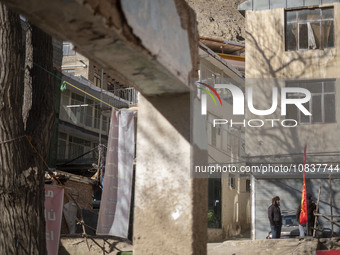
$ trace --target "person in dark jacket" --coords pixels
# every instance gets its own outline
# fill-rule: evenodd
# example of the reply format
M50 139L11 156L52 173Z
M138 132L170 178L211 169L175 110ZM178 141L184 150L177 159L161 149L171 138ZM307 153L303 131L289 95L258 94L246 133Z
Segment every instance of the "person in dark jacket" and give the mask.
M310 236L314 235L313 234L314 225L315 217L317 217L313 214L316 212L316 204L314 202L311 194L307 194L307 206L308 224L308 230L307 234Z
M312 198L312 195L309 193L307 193L307 219L308 225L307 234L308 236L312 236L313 235L313 231L315 218L314 212L316 211L316 206ZM300 237L304 237L305 236L304 229L306 228L306 224L300 225L300 221L301 205L299 205L296 216L297 216L297 220L299 223Z
M280 238L281 235L282 219L280 208L280 198L277 196L276 196L272 198L272 204L268 209L268 217L270 224L272 236L273 239L278 238Z

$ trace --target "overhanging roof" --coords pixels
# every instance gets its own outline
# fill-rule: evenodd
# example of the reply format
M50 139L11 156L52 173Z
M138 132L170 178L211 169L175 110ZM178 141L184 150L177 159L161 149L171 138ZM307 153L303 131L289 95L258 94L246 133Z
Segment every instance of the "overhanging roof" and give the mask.
M215 52L222 53L230 54L234 54L236 52L242 53L245 49L245 45L243 44L235 43L222 40L214 39L212 38L202 37L201 36L200 41L208 47Z
M335 2L339 2L339 0L248 0L238 5L238 9L241 13L248 10L253 10L253 11L269 9L284 8L305 7L319 5L331 3Z
M129 103L128 101L118 97L113 94L112 93L105 90L100 91L102 90L101 89L95 86L89 81L66 73L62 73L62 80L74 85L74 87L67 85L67 88L76 93L82 95L86 94L94 96L93 97L89 97L93 100L98 101L97 99L101 99L102 100L108 104L117 108L127 108L129 107Z
M227 75L241 85L244 86L244 79L243 74L234 67L226 60L219 56L205 45L201 42L199 42L199 50L206 53L208 61L215 65L217 67L224 71Z

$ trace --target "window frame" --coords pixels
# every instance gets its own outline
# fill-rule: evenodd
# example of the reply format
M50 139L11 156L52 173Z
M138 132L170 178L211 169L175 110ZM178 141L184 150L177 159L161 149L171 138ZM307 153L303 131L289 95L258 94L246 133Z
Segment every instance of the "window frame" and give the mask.
M72 43L70 42L63 42L63 56L74 56L76 55L76 51L75 51ZM67 51L66 49L67 47Z
M251 180L250 179L246 179L245 186L247 187L245 189L247 193L250 193L251 191Z
M65 69L61 70L64 71L66 73L74 76L75 74L75 69Z
M236 189L236 179L234 174L229 173L228 180L228 185L230 189Z
M100 88L101 86L101 76L99 74L95 73L94 74L94 82L93 80L94 86L95 86Z
M285 51L289 52L293 51L298 51L319 50L323 50L329 48L334 48L335 46L335 29L334 6L329 6L325 7L306 8L302 8L286 9L284 12L284 22L285 26L284 29L284 33ZM311 49L307 46L307 48L300 48L300 25L304 25L308 23L319 23L320 25L320 44L319 48ZM322 24L322 23L326 21L332 21L333 23L333 39L332 46L328 47L325 47L324 43L324 28ZM288 34L287 26L290 24L296 24L296 28L295 30L297 35L295 39L296 40L296 44L295 49L289 49L288 46L288 41L287 32ZM307 10L316 10L318 9L321 11L319 19L315 19L307 20L303 21L299 20L299 12L301 12ZM288 22L287 17L287 13L289 13L290 12L296 12L296 17L294 22ZM322 11L324 10L328 10L331 9L333 10L332 18L325 18L323 15Z
M300 84L311 84L321 83L321 92L311 92L310 90L311 95L311 99L308 103L308 109L311 113L312 115L310 116L306 116L304 117L308 117L308 121L302 121L301 118L301 114L302 114L300 110L296 109L296 115L295 113L293 114L297 117L296 121L300 124L304 125L319 124L332 124L337 123L336 108L336 79L326 79L322 80L308 80L290 81L286 82L286 87L292 87L306 88L308 91L308 85L304 87ZM325 96L326 95L334 95L334 121L332 122L326 122ZM314 123L313 117L313 97L317 97L315 96L320 96L321 98L321 121L315 122ZM325 83L329 83L332 82L334 87L334 91L330 92L325 91ZM291 96L287 95L287 98L300 98L298 97L300 96L296 95Z

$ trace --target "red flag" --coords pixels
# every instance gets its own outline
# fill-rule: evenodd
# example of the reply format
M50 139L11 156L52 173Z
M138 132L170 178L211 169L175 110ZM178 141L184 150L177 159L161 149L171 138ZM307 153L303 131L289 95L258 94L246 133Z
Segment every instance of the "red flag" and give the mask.
M303 173L303 185L302 194L301 203L300 220L300 225L305 224L307 221L307 201L306 182L305 178L306 172L305 174L306 157L306 153L307 145L305 145L304 152L304 156Z

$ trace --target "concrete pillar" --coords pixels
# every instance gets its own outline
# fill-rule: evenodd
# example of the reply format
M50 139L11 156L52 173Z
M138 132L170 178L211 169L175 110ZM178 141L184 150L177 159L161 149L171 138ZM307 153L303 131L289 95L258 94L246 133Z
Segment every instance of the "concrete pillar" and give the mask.
M183 94L155 96L149 97L141 96L139 102L137 136L137 157L135 203L134 220L134 255L148 254L193 254L197 255L206 254L207 230L207 179L194 179L190 177L190 168L192 158L190 140L190 96L188 92Z

